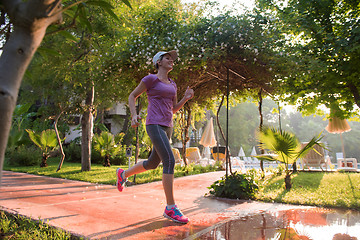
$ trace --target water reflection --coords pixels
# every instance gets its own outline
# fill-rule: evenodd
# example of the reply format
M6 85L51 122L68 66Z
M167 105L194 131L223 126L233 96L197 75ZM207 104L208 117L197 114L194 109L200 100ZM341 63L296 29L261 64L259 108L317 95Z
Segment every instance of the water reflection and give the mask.
M360 240L360 212L331 210L316 208L308 208L306 209L295 209L265 213L244 217L230 221L201 236L199 239L235 240L285 240L289 239L296 240L303 240L307 239L318 240Z

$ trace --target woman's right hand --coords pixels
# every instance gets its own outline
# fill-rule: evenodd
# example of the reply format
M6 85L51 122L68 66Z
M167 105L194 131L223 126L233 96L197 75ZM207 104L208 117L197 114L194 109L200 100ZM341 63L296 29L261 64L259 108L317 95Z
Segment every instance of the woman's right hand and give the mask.
M185 92L184 96L186 100L189 100L194 97L194 93L193 89L192 89L188 86Z
M134 117L133 115L131 121L131 125L134 129L135 128L140 125L139 120L142 118L138 115L134 115Z

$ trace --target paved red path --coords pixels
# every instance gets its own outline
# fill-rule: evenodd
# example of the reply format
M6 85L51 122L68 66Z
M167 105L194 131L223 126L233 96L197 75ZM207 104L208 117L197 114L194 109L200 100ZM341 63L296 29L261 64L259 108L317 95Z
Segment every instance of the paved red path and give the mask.
M84 182L38 176L34 175L4 171L2 185L0 189L0 208L13 213L18 213L36 219L40 219L52 225L89 239L194 239L214 227L235 217L262 212L279 207L279 204L268 204L249 201L239 201L215 199L203 196L209 191L207 187L223 176L225 172L216 172L178 178L174 181L175 195L178 205L192 221L185 225L174 223L162 217L165 206L163 189L161 182L138 185L126 188L121 194L115 186L94 184Z

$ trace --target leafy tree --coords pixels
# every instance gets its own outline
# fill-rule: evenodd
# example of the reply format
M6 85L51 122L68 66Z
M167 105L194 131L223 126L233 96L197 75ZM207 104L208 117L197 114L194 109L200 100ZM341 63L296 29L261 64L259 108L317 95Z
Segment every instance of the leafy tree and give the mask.
M181 133L176 134L181 137L184 145L188 140L189 127L194 123L191 119L193 106L199 106L199 108L211 107L220 97L226 93L226 82L229 69L230 92L232 97L252 95L256 96L261 88L266 93L272 92L273 88L270 82L277 72L281 70L276 63L281 62L282 57L277 55L277 49L283 40L282 35L278 33L274 27L267 23L265 18L259 13L245 15L237 15L232 12L221 13L217 16L204 16L203 13L212 9L206 9L207 5L201 6L199 11L195 11L181 7L178 1L165 1L160 4L147 4L137 11L138 21L123 50L116 55L122 68L121 77L134 78L139 80L145 75L152 71L151 58L159 50L177 49L180 56L171 75L176 81L178 88L178 94L180 98L188 86L192 87L195 91L195 97L179 113L177 125L181 125Z
M50 155L50 152L55 149L58 145L57 141L57 137L55 131L52 129L45 130L43 131L39 134L29 129L26 129L32 142L38 146L42 152L42 161L40 165L40 167L48 167L47 160Z
M258 0L259 11L266 12L272 16L271 24L279 27L283 33L287 35L288 43L279 48L289 59L285 62L289 70L278 76L279 83L285 100L298 105L301 111L308 114L315 113L318 106L323 104L330 108L334 104L340 106L341 111L337 111L337 115L343 118L358 114L358 107L360 107L360 63L359 59L360 53L360 9L359 1L347 0L343 1L337 0L323 0L319 1L311 0L290 1L280 0ZM353 107L356 103L357 108Z
M272 34L270 26L260 14L235 16L231 12L213 16L202 16L202 11L194 12L180 7L178 1L168 1L156 6L151 5L140 8L139 27L130 36L124 49L117 57L121 60L120 65L124 66L122 74L129 75L138 79L152 71L151 59L154 54L161 49L177 49L180 56L176 66L171 74L176 80L179 90L178 94L181 96L188 86L194 88L196 92L193 101L204 105L208 102L213 101L226 92L227 67L231 69L230 78L230 89L234 95L243 95L252 94L251 90L255 90L253 94L257 95L258 89L264 88L268 92L272 91L269 82L277 71L271 66L276 66L275 62L280 61L281 57L273 57L274 51L282 41L280 34Z
M74 2L69 0L60 0L38 1L4 0L0 2L1 20L1 38L6 40L0 59L0 88L1 96L0 107L1 111L0 126L0 172L2 170L5 151L11 124L12 115L17 101L17 97L20 85L25 72L34 54L40 45L48 27L53 24L62 22L63 18L62 13L67 10L74 13L66 16L74 20L71 25L64 27L64 28L73 26L77 21L85 27L91 28L87 21L86 2L96 5L103 9L110 14L115 16L108 1L91 1L83 0ZM129 5L128 0L121 1ZM1 180L1 172L0 173L0 182ZM64 30L60 28L59 31Z

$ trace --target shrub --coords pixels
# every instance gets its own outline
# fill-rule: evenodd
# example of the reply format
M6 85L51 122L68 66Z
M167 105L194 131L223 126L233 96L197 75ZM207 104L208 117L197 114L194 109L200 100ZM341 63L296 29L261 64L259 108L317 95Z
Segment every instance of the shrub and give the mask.
M128 158L126 156L126 148L124 145L120 150L117 155L112 158L112 160L111 160L114 165L126 165L128 162Z
M71 143L65 146L64 145L64 149L65 157L66 161L71 162L80 163L81 161L81 145L74 143L76 142L71 142Z
M65 146L64 147L64 152L66 157L66 161L70 162L81 163L81 145L78 144L74 142L71 142L71 143ZM126 151L127 150L123 147L116 156L111 159L111 162L115 165L122 165L127 164ZM91 158L91 163L96 164L102 164L104 160L99 151L97 151L93 148L92 147Z
M255 175L251 174L252 175L246 174L241 174L236 172L226 177L225 175L222 179L215 182L209 187L210 191L210 194L215 195L213 196L233 199L255 199L255 194L259 188L257 183L255 180Z
M143 159L147 159L149 157L150 149L146 146L141 146L140 149L139 158Z
M40 150L34 147L20 146L18 148L10 150L6 152L6 158L9 165L16 166L32 166L39 165L41 162L42 158L42 154Z
M91 156L91 163L94 164L102 164L104 162L104 158L101 156L100 152L94 149L92 145Z
M126 156L126 148L124 147L122 147L116 155L111 157L111 163L114 165L127 165L128 163L128 159ZM103 164L104 160L104 157L101 156L100 152L92 148L91 159L91 163L98 164Z

